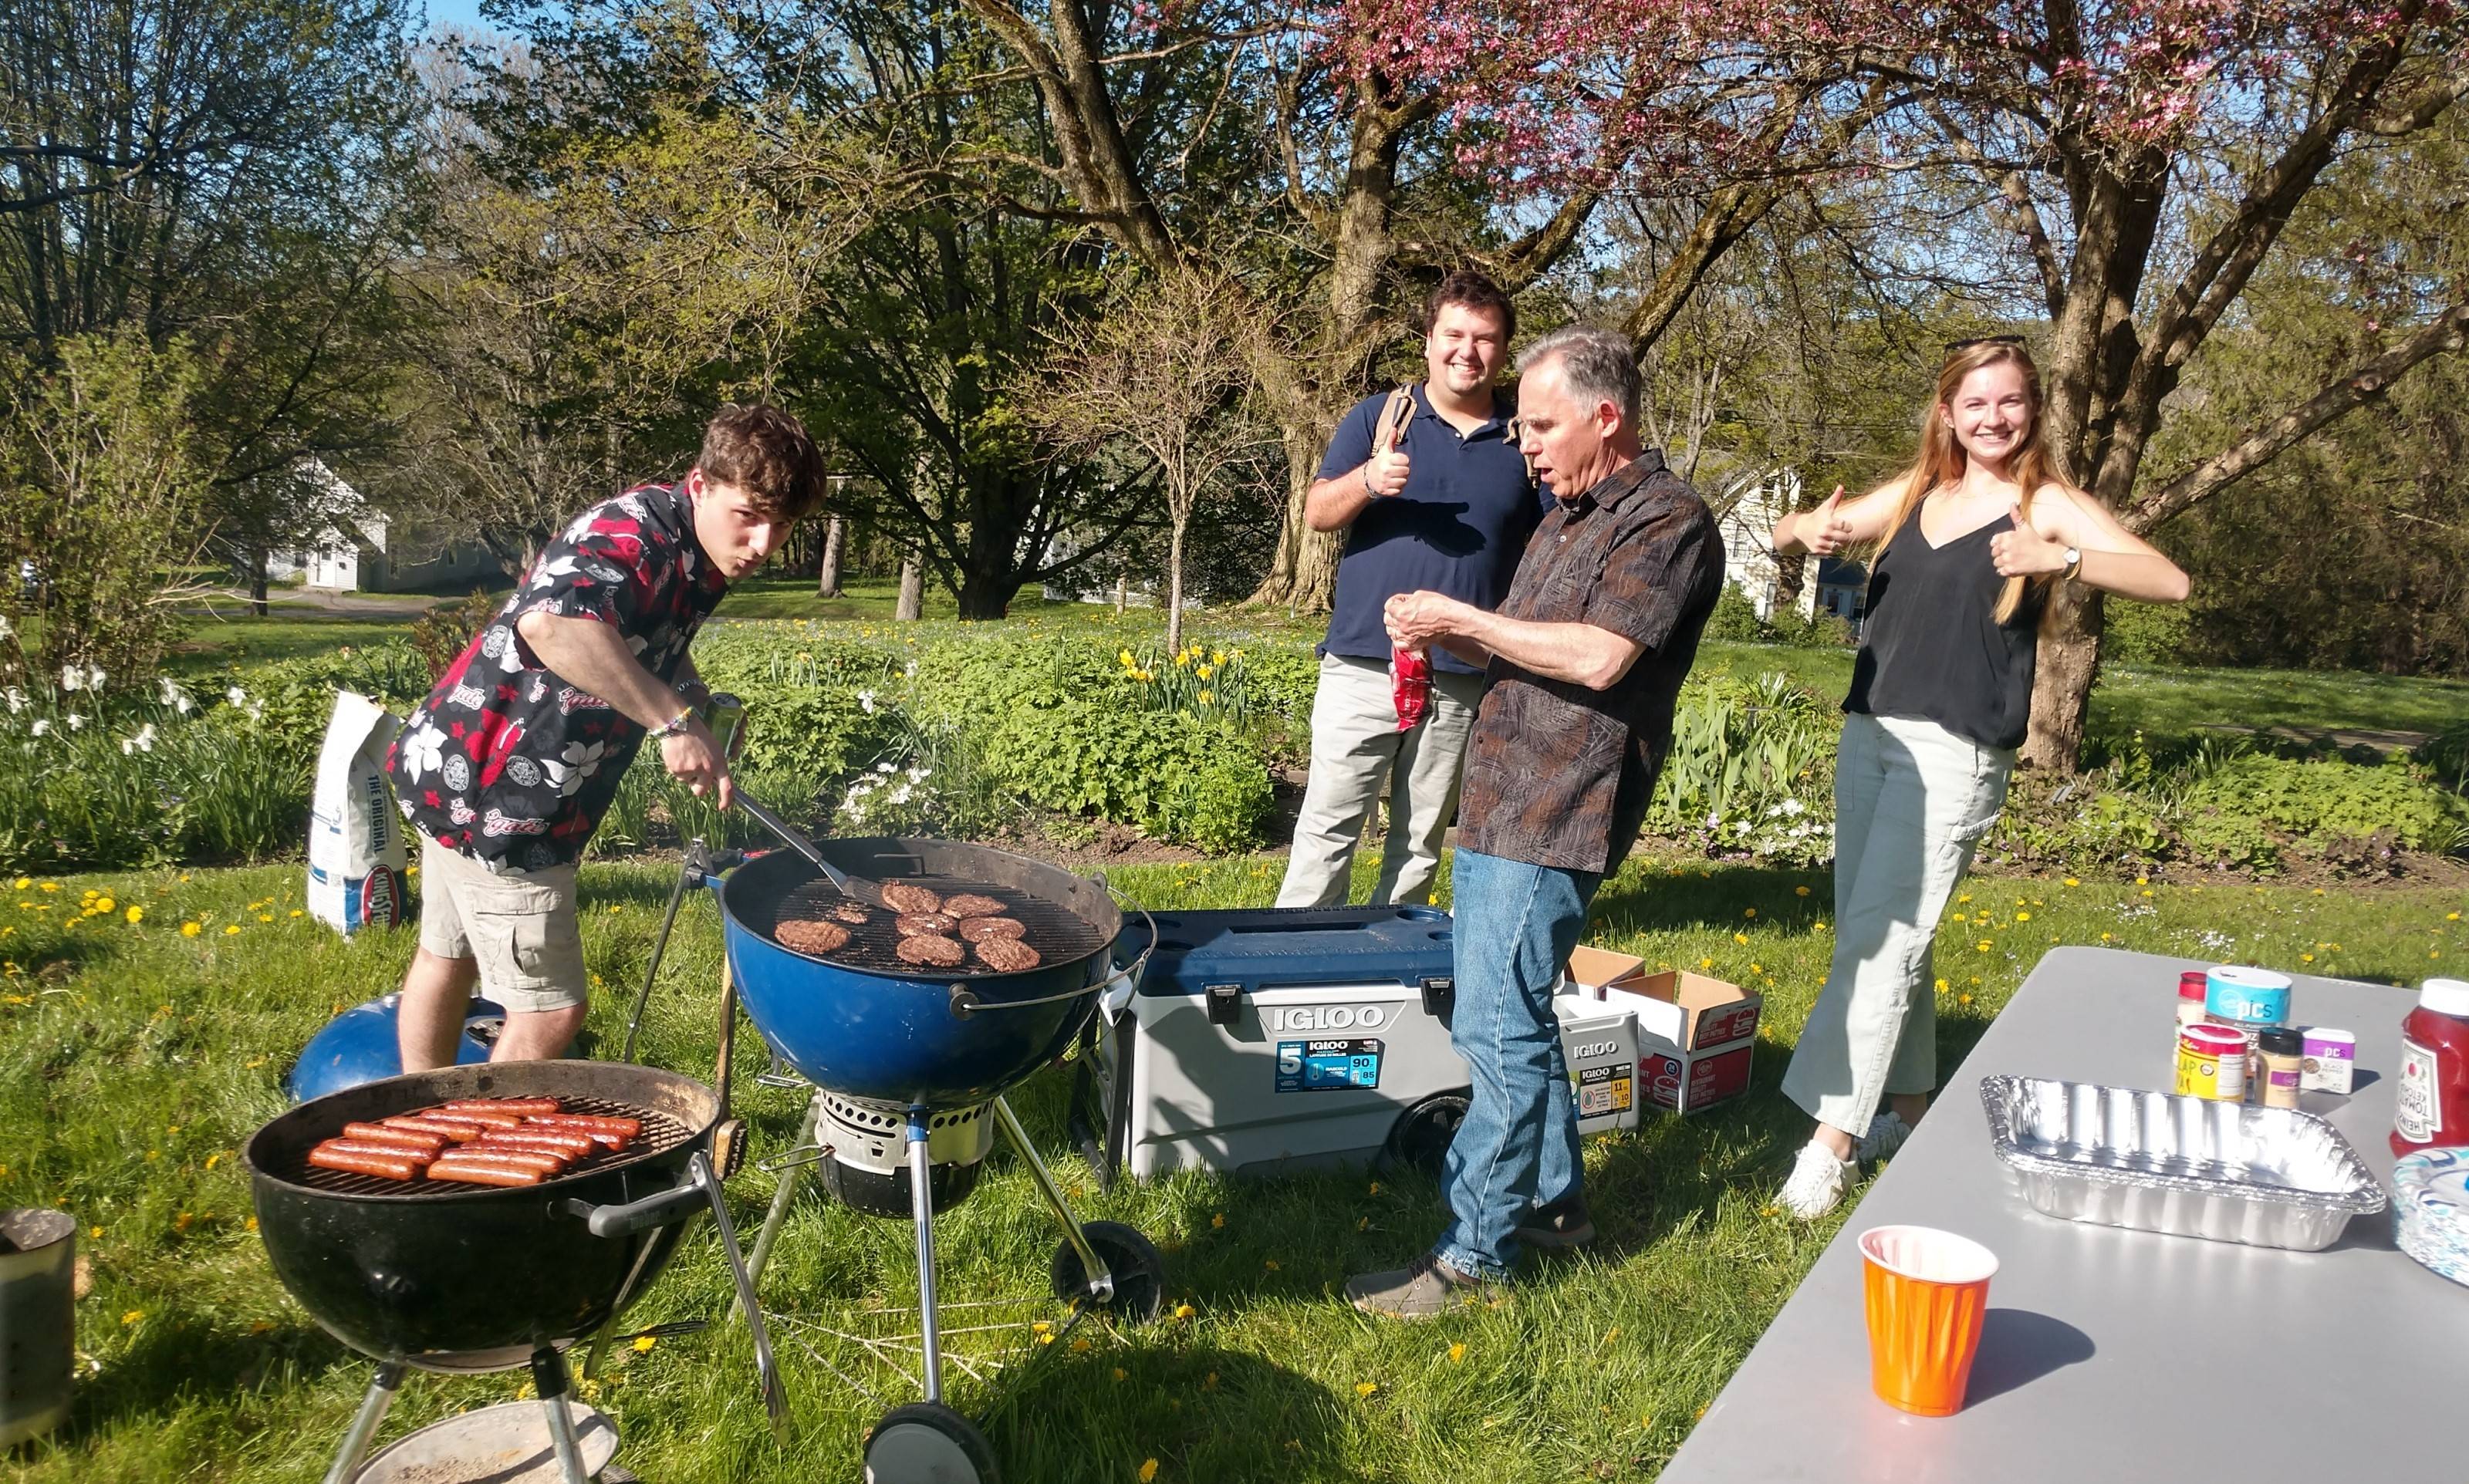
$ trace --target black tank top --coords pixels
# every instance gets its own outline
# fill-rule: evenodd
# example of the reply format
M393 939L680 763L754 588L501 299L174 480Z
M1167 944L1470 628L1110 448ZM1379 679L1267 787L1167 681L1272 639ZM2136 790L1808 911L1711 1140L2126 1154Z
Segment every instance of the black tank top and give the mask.
M2018 748L2026 737L2044 588L2034 584L2011 621L2001 626L1993 617L2005 582L1994 569L1990 549L1994 535L2016 529L2011 514L1934 549L1922 534L1918 506L1872 565L1862 638L1844 708L1847 712L1932 721L1960 737L1996 748Z

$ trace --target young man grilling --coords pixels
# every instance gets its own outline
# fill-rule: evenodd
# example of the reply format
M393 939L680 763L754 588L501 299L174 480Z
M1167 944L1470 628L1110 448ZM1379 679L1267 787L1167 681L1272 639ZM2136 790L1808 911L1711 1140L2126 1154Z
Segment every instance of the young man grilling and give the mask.
M575 905L577 860L640 743L654 741L665 771L727 809L734 795L727 758L695 709L708 695L687 651L697 630L732 583L755 571L824 492L822 462L798 420L773 406L726 406L709 423L697 465L676 485L645 484L586 510L544 548L522 582L408 718L386 760L401 809L422 836L422 940L402 990L398 1038L406 1073L450 1064L474 985L509 1012L493 1061L562 1057L585 1020L588 989Z
M1496 388L1516 328L1514 306L1498 286L1479 273L1457 270L1436 285L1423 305L1425 379L1400 398L1375 394L1343 418L1306 499L1305 517L1314 530L1346 533L1313 706L1311 764L1278 906L1332 906L1348 900L1353 854L1384 779L1390 782L1390 826L1371 903L1427 902L1443 836L1455 809L1466 741L1484 683L1480 668L1445 651L1433 653L1429 709L1414 728L1400 732L1381 608L1396 594L1432 589L1488 610L1498 605L1543 507L1511 430L1515 408Z
M1722 582L1723 548L1708 508L1638 437L1640 374L1626 339L1604 331L1569 328L1541 338L1520 357L1523 446L1558 498L1533 538L1497 614L1433 591L1399 595L1386 605L1387 632L1401 649L1436 645L1487 664L1490 683L1473 730L1453 877L1456 999L1451 1036L1472 1073L1473 1098L1445 1160L1445 1187L1453 1220L1432 1250L1404 1269L1351 1278L1347 1294L1364 1311L1410 1319L1439 1313L1484 1284L1505 1279L1522 1246L1576 1246L1594 1237L1582 1195L1575 1112L1551 997L1599 883L1617 870L1639 832L1672 735L1675 700Z

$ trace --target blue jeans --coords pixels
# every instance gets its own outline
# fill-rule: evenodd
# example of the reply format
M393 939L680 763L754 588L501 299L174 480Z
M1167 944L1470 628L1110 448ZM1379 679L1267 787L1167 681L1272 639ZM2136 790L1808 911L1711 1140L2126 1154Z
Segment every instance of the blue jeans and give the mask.
M1472 1099L1446 1158L1444 1183L1453 1219L1433 1252L1458 1272L1491 1279L1505 1277L1519 1249L1512 1234L1530 1209L1578 1193L1581 1175L1575 1107L1551 998L1553 987L1579 937L1600 876L1494 857L1460 848L1453 862L1455 1006L1452 1041L1471 1070Z

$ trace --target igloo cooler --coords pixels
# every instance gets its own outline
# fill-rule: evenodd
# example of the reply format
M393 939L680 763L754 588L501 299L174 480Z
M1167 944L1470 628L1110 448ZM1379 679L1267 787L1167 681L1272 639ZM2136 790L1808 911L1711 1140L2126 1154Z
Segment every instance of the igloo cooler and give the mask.
M1138 984L1093 1021L1074 1100L1074 1131L1105 1182L1123 1170L1140 1179L1190 1168L1254 1175L1350 1164L1405 1163L1436 1171L1466 1106L1470 1076L1449 1040L1455 992L1449 913L1419 906L1188 911L1156 916L1156 947ZM1637 1031L1630 1011L1572 995L1555 999L1581 1133L1636 1128ZM1145 925L1128 925L1117 952L1128 964L1147 942Z

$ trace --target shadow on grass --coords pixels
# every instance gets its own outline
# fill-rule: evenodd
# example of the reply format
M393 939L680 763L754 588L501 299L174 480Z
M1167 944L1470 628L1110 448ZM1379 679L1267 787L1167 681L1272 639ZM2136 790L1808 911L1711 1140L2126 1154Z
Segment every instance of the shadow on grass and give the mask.
M68 1420L54 1440L70 1447L132 1419L172 1415L184 1398L252 1391L270 1384L288 1389L337 1369L356 1370L354 1389L366 1386L375 1365L309 1322L289 1323L258 1334L175 1320L149 1323L132 1345L95 1377L80 1380Z
M1188 1479L1369 1479L1347 1456L1345 1404L1325 1385L1255 1354L1203 1345L1171 1349L1104 1349L1074 1355L1057 1346L1004 1383L982 1425L1008 1478L1019 1480L1076 1480L1132 1475L1145 1457L1156 1457L1171 1477ZM1118 1473L1098 1450L1127 1433L1138 1442Z

